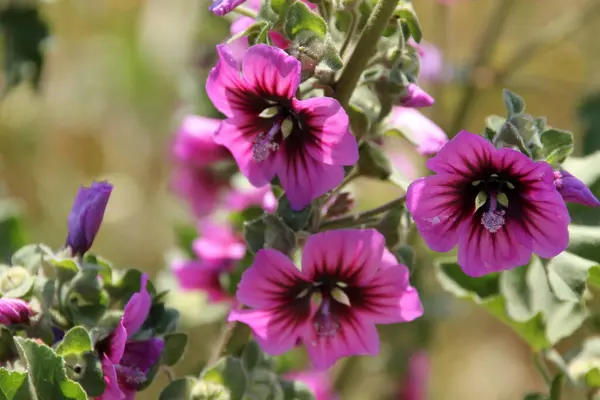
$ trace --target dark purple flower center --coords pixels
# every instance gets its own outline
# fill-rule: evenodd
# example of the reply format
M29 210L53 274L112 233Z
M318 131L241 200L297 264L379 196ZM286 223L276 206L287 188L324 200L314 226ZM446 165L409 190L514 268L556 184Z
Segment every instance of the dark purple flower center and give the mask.
M276 152L279 148L282 141L287 139L292 133L300 128L300 122L295 113L288 107L269 101L267 106L258 116L261 118L260 125L265 130L254 139L253 148L253 159L257 162L261 162L267 159L270 154Z
M510 215L516 215L518 208L512 205L519 202L515 184L519 182L509 177L493 173L482 179L471 181L469 187L465 187L465 206L471 208L475 203L475 213L476 217L480 218L481 223L490 233L494 233L501 229L505 224L507 219Z

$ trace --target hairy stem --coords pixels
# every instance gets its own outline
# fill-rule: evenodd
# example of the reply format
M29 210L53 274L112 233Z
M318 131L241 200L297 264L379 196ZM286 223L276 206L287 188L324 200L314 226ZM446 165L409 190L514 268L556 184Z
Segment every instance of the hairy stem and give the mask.
M393 13L397 5L399 0L379 0L372 12L344 68L338 81L335 86L336 94L336 99L340 102L342 106L346 107L358 82L370 59L376 52L378 42L388 24L389 20Z
M460 130L467 119L476 98L478 90L476 82L476 71L487 64L494 51L496 46L512 8L516 4L516 0L496 0L497 4L496 8L491 14L490 20L480 42L474 51L475 57L470 66L471 70L470 75L464 87L462 95L451 127L450 134L453 135Z
M350 18L350 22L348 30L345 34L345 38L340 50L340 56L343 58L346 51L351 42L355 35L357 27L358 27L359 17L358 13L356 9L352 9L348 14Z
M538 351L538 352L533 353L533 360L537 370L538 370L544 381L549 387L552 383L552 378L548 369L545 361L543 352Z
M234 321L235 322L230 322L225 325L222 331L219 336L218 341L210 358L208 362L208 366L214 364L220 358L222 354L224 354L229 342L233 335L234 330L238 324Z
M357 214L341 218L333 219L322 223L319 228L320 231L337 228L349 227L374 222L373 219L379 215L399 205L402 205L405 201L405 195L398 198L373 209Z
M239 14L245 16L255 19L257 18L258 14L253 10L243 6L238 6L233 10L234 12Z

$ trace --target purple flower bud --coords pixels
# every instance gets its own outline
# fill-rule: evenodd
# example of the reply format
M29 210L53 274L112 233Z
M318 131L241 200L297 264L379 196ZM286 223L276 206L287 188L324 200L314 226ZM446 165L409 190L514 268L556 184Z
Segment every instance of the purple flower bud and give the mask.
M0 301L0 325L25 324L29 324L29 320L33 313L28 303L20 299L6 298L2 298Z
M85 187L80 187L73 204L71 212L68 218L68 233L66 241L66 246L70 247L74 255L82 255L89 250L100 227L104 214L113 186L104 180L103 182L93 182L89 188Z
M596 207L600 205L600 201L596 198L588 187L584 183L568 172L564 170L557 171L554 171L554 183L565 202L572 202L592 207Z
M435 102L434 98L417 85L411 82L407 87L404 95L401 100L401 106L406 107L415 108L419 108L428 107L434 104Z

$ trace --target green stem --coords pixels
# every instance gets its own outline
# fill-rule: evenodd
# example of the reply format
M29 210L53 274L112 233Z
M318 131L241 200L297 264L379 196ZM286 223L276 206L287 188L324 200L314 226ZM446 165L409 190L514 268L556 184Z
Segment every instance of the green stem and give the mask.
M359 17L356 9L351 9L348 14L350 18L350 24L343 43L340 50L340 56L343 58L346 51L351 42L355 35L358 25Z
M436 28L435 35L437 39L436 43L443 55L449 59L450 57L450 48L449 44L450 34L450 24L449 5L438 1L435 6L435 22ZM436 106L432 110L435 121L442 126L445 126L446 122L445 107L445 85L439 82L436 82L433 88L433 96L436 101Z
M543 352L540 351L533 353L533 360L536 367L543 379L546 384L550 387L552 383L552 378L548 369L545 361Z
M241 15L249 17L255 19L258 17L258 13L253 10L243 6L237 6L233 11Z
M398 198L373 209L354 215L330 220L322 223L319 228L319 231L354 226L375 222L373 218L399 205L402 205L405 201L405 195Z
M342 106L346 107L358 82L370 59L376 53L378 42L388 24L389 20L393 13L397 5L399 0L379 0L371 14L344 68L338 81L335 86L336 94L336 99L340 102Z
M592 20L600 15L600 1L596 0L590 0L580 8L574 10L569 13L562 16L538 30L535 35L520 46L498 72L496 76L496 81L501 84L519 69L542 51L554 46L572 36Z
M225 351L236 327L236 326L240 325L236 321L232 322L228 322L224 327L218 339L219 339L209 360L208 363L209 366L217 362L218 360Z
M326 22L329 22L331 17L329 10L329 8L326 0L320 0L318 4L318 8L319 12L323 18Z
M487 64L494 51L501 34L510 14L512 7L516 4L516 0L497 0L497 7L491 14L490 20L480 42L474 51L475 57L470 66L470 75L464 89L454 120L451 126L450 134L454 135L463 128L463 125L468 117L477 95L478 89L476 82L476 71Z

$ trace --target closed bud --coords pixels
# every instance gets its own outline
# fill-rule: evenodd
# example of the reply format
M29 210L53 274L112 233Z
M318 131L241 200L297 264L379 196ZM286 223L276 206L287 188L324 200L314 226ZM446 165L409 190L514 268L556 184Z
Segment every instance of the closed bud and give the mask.
M401 105L404 107L419 108L428 107L434 104L435 100L430 95L417 85L411 82L406 88L404 93L401 97Z
M0 325L5 325L20 324L27 325L30 321L30 317L34 314L28 303L20 299L6 298L2 298L0 301Z
M584 183L568 172L564 170L554 171L554 182L555 186L563 198L564 202L572 202L592 207L596 207L600 205L600 202L591 191Z
M85 187L81 187L74 201L71 212L68 218L68 233L66 241L66 246L70 247L74 255L82 255L90 249L103 219L104 214L113 186L107 182L93 182L89 188Z
M347 192L343 192L334 196L324 205L323 210L323 214L325 219L333 218L342 216L348 213L353 208L355 204L355 200L351 193Z

